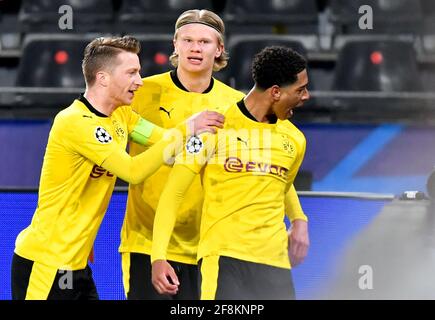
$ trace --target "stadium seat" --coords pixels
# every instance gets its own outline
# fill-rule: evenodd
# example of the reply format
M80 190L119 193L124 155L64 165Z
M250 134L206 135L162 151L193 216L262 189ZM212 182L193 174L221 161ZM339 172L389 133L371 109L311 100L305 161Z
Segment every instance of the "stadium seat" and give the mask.
M417 34L421 31L422 25L422 9L419 1L413 0L355 0L351 1L343 0L331 0L330 4L331 12L331 19L335 26L337 33L348 34L362 33L387 34ZM360 29L359 22L364 13L359 13L359 8L364 5L369 5L373 11L373 29Z
M19 14L19 18L23 31L28 32L41 32L45 31L56 32L62 32L69 31L76 32L95 31L110 32L109 28L113 18L113 9L112 0L23 0ZM59 13L59 8L64 5L71 6L73 15L73 28L64 30L60 29L59 24L59 20L65 12Z
M435 2L432 0L420 0L421 2L422 8L424 15L423 23L422 40L423 49L430 54L435 54Z
M435 34L435 30L433 29L435 26L435 2L432 0L420 0L423 14L424 17L425 27L423 31L424 33Z
M431 16L435 15L435 3L431 0L420 0L421 5L423 13L426 16Z
M306 49L301 43L286 36L270 35L255 35L253 36L242 36L232 38L228 46L229 50L230 58L228 70L228 81L230 85L240 90L248 91L252 87L253 83L251 72L251 66L254 55L261 51L264 47L274 45L280 45L290 47L305 56L306 56Z
M39 117L39 113L54 115L55 112L68 105L78 96L80 92L84 92L85 85L81 67L81 62L83 58L83 52L86 45L91 40L90 36L80 35L51 35L27 35L24 41L22 57L21 57L18 69L18 73L15 85L18 87L29 87L24 90L15 94L14 103L19 104L30 115Z
M355 118L362 117L375 117L380 121L409 117L410 107L415 117L421 108L426 108L426 100L417 99L408 93L423 91L422 79L418 69L416 54L412 42L392 40L382 42L374 41L359 41L347 42L338 55L332 90L339 91L351 91L349 95L336 94L331 103L345 112L349 111Z
M256 32L269 32L295 34L305 33L313 33L317 32L318 22L318 8L315 0L275 0L271 1L255 0L240 0L236 1L227 1L225 12L225 19L229 24L228 30L232 32L241 32L245 30L251 33Z
M172 41L174 35L170 34L166 34L164 35L138 35L136 36L141 43L140 61L141 65L141 74L143 77L165 72L173 68L169 60L170 55L172 54L174 49Z
M65 38L58 37L57 39L52 36L47 36L34 39L29 39L25 41L22 55L19 66L17 81L16 86L33 87L53 87L76 88L84 88L84 81L81 66L84 49L89 41L78 37L70 38Z
M131 30L134 32L152 31L169 33L174 31L174 25L176 20L181 13L190 9L212 9L212 0L160 0L156 1L152 0L124 0L122 3L118 19L118 30L125 32Z
M379 41L359 41L347 42L339 54L336 67L336 74L333 85L333 89L337 90L356 91L385 91L389 92L416 91L421 91L422 85L419 74L415 51L412 42L397 41L393 40L380 42Z
M15 50L19 50L21 45L21 37L18 26L18 20L17 13L19 9L19 2L11 0L4 0L0 2L0 54L2 51ZM1 53L0 56L1 59Z

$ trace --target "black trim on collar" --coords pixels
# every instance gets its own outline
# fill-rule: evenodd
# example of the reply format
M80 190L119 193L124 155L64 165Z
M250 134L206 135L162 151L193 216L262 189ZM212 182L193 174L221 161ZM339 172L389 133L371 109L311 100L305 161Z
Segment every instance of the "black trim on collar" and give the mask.
M85 98L83 93L81 93L78 99L76 100L78 100L84 104L91 112L100 117L108 117L108 116L100 112L94 108L86 98Z
M175 69L170 72L170 74L171 78L174 84L183 91L190 92L187 88L184 87L184 86L179 79L177 75L176 69ZM211 91L213 87L214 83L214 78L212 77L209 85L207 89L201 93L207 93Z
M276 124L278 120L277 116L274 114L269 114L271 115L266 115L266 117L268 120L270 124Z
M237 103L237 107L238 105L239 109L245 116L254 121L259 122L249 111L246 106L243 99L238 102Z
M243 99L238 102L237 103L237 107L238 105L239 109L245 116L254 121L259 122L249 111L246 106L244 102L244 99ZM272 114L273 115L266 115L266 117L271 125L276 123L278 119L277 119L276 115Z

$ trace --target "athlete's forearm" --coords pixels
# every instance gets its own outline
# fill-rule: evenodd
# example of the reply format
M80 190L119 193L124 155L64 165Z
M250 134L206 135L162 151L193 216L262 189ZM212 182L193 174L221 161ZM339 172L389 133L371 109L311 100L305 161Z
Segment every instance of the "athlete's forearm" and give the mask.
M164 164L181 151L185 138L184 123L168 131L165 137L144 152L132 157L125 151L121 149L117 149L103 162L102 166L109 171L125 181L134 184L142 182Z
M154 220L151 261L152 263L156 260L166 260L167 249L174 227L179 209L184 199L186 192L196 176L196 173L184 166L175 164L171 171L167 183L161 196L159 202Z
M300 220L308 221L307 217L304 213L302 208L295 188L293 184L292 184L287 193L285 196L285 210L286 214L290 220L291 222L297 219L302 219Z

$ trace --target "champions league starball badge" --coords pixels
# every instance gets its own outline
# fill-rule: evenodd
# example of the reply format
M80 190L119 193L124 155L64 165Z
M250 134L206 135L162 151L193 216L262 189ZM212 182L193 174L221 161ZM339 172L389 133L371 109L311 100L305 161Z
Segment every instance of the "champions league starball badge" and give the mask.
M188 153L193 154L199 153L200 151L203 147L203 144L202 139L196 136L192 136L187 142L186 145L186 149Z
M97 127L95 130L95 138L101 143L106 144L111 142L112 140L112 138L110 134L102 127Z

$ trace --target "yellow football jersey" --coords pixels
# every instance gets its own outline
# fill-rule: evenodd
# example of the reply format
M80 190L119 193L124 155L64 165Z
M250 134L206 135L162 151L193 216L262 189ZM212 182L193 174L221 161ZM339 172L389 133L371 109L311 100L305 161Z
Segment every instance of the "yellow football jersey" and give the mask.
M171 128L192 115L203 110L232 104L241 99L245 94L232 88L215 79L211 81L209 88L204 93L188 92L182 85L176 76L176 72L172 71L143 79L143 86L136 92L132 105L133 110L137 111L142 117L164 128ZM120 252L135 252L147 254L151 254L152 232L156 207L172 166L165 165L143 183L129 186L126 214L121 233ZM168 259L184 263L196 264L196 260L199 231L200 217L203 200L203 192L199 176L189 189L185 202L180 209L179 216L168 249ZM144 151L147 148L131 142L130 147L130 154L133 156Z
M126 148L128 136L140 118L129 106L120 107L107 117L95 110L82 96L56 116L50 132L40 179L38 205L30 225L17 236L15 252L22 257L61 269L72 270L84 269L99 227L108 206L115 182L116 177L100 166L115 148Z
M305 154L306 142L304 135L289 121L278 121L274 124L263 123L256 121L246 108L242 101L225 109L217 109L226 116L224 128L215 135L205 134L198 137L193 137L187 142L185 151L177 157L177 163L185 166L196 173L201 173L205 196L200 231L200 239L198 253L198 260L206 256L227 256L243 260L285 268L290 268L287 246L288 238L284 221L285 208L284 197L292 184Z

